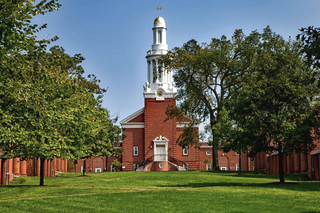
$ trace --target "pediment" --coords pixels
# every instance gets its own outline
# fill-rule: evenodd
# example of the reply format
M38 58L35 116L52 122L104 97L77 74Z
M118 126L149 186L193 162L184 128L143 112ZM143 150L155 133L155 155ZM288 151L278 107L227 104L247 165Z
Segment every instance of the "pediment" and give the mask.
M144 108L141 109L132 114L120 121L121 126L122 125L130 123L144 123Z

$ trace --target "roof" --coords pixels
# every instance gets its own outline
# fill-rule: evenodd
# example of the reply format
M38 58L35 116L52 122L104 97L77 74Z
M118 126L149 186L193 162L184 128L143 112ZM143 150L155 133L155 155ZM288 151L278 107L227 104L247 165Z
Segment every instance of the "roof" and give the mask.
M312 154L310 155L320 155L320 149L318 150Z
M132 114L120 121L121 126L122 125L125 124L129 122L140 115L144 113L144 108L141 109Z

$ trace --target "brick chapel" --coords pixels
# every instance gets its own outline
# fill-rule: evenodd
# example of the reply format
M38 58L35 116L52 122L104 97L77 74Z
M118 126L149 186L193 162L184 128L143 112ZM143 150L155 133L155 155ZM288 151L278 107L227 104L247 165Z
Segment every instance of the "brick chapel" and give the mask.
M123 134L127 135L122 144L123 153L122 160L122 170L127 171L167 171L200 170L207 170L211 169L211 164L202 162L206 159L212 159L212 147L203 141L199 150L193 147L184 149L175 142L183 130L184 126L188 124L188 118L185 123L180 123L175 120L170 120L163 122L166 118L165 111L169 105L176 105L176 101L175 96L177 92L173 79L172 71L159 66L157 58L167 53L168 49L166 33L167 30L165 21L160 15L154 20L152 49L148 51L146 56L147 62L147 80L145 84L143 93L144 99L144 107L125 118L120 123L124 129ZM220 163L219 166L221 170L237 170L239 161L237 156L234 152L224 153L220 149L218 153ZM247 159L244 159L242 169L247 171L248 165ZM198 126L193 127L198 131Z

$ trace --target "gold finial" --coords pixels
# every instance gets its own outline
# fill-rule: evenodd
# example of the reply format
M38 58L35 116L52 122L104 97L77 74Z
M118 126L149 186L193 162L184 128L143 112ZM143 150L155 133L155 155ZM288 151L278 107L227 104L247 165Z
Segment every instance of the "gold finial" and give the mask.
M159 10L159 18L160 16L160 10L164 8L160 6L160 3L158 7L155 8L158 10Z

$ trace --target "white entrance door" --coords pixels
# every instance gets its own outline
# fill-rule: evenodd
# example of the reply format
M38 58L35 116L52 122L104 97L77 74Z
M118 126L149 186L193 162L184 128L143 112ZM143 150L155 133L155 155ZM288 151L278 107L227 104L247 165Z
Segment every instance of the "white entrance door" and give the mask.
M166 154L165 145L156 145L156 149L155 152L156 150L155 154L156 153L155 157L155 161L166 161Z

